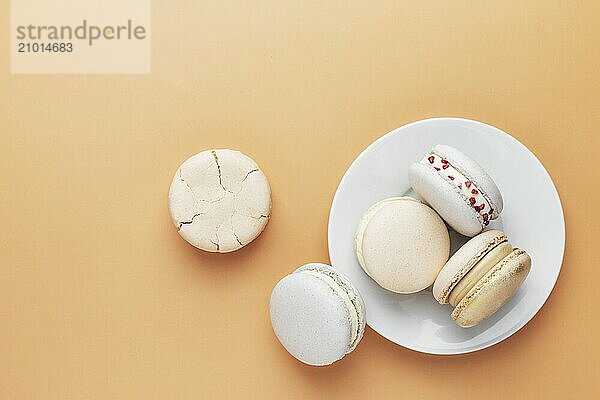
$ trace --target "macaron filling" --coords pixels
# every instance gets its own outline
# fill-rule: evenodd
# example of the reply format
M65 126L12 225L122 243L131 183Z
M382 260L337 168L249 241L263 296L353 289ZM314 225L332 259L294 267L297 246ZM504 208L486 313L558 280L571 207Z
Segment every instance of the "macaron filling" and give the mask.
M501 233L492 239L473 256L470 259L453 277L451 281L447 284L440 294L438 300L441 303L447 303L451 293L463 278L494 248L503 243L508 242L508 238L503 234Z
M359 335L360 326L359 321L359 312L350 297L347 291L334 279L327 274L319 270L311 269L304 269L297 272L300 273L310 275L325 282L339 297L344 302L349 313L351 326L351 337L348 352L352 350L355 346L355 344Z
M456 285L449 295L449 302L452 306L456 306L466 295L483 277L491 269L505 257L513 251L513 248L507 240L498 244L487 252Z
M529 259L525 251L517 248L515 248L510 254L505 257L490 270L476 284L460 301L452 312L451 316L454 320L458 319L460 315L471 303L489 282L493 280L495 276L499 274L504 267L511 262L524 255Z
M457 166L442 156L432 151L424 156L420 163L434 170L445 180L455 188L455 189L472 208L477 212L481 219L480 220L483 226L487 226L491 220L498 217L498 213L491 205L487 197L475 183L459 170Z

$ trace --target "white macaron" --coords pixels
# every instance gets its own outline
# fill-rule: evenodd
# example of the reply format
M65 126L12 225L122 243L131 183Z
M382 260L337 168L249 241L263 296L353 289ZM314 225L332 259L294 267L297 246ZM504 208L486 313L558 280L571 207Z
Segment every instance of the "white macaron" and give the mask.
M171 183L169 194L169 208L173 222L181 236L192 245L205 251L222 253L237 250L254 240L264 229L270 217L271 207L271 194L269 184L265 175L251 158L238 151L224 149L204 151L189 158L179 167Z
M315 366L329 365L353 351L362 338L365 327L365 308L361 296L348 279L328 265L317 263L310 263L301 267L278 282L272 292L270 302L270 316L273 329L280 342L291 355L304 363Z
M503 209L503 200L500 192L494 181L477 162L453 147L445 145L437 145L418 162L413 164L409 168L408 174L410 183L415 192L427 203L438 212L443 219L458 233L471 237L479 233L488 225L490 221L497 218Z
M450 245L449 233L443 221L430 207L410 197L394 197L380 201L367 210L358 224L355 239L355 248L358 261L365 272L382 287L395 293L414 293L430 286L449 257Z

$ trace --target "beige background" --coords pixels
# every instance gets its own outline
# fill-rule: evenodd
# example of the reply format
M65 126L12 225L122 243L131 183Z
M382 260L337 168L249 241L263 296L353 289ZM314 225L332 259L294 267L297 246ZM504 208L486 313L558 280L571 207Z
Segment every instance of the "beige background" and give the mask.
M599 3L592 1L407 1L363 2L332 1L242 2L154 1L152 13L152 75L10 75L8 1L4 0L0 20L0 133L0 253L0 399L183 399L222 398L392 398L589 398L598 392L599 327L599 216L595 205L600 116ZM357 350L333 367L316 369L299 364L282 349L271 331L267 309L271 287L285 274L305 261L328 261L326 234L329 206L338 183L347 166L362 149L384 133L403 124L430 116L461 116L484 121L508 131L535 152L553 177L563 202L567 225L567 247L561 276L545 307L525 328L498 346L469 355L445 357L423 355L394 345L369 329ZM240 148L255 158L271 180L274 204L273 217L262 236L249 247L230 255L206 255L183 242L171 224L166 205L169 182L179 163L194 152L213 147Z

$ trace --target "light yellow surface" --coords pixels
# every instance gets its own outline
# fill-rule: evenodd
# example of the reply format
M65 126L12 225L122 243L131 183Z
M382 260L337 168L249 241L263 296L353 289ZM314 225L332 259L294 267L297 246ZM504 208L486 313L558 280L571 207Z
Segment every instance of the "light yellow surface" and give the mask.
M333 1L240 2L154 1L152 13L152 75L10 76L9 72L8 1L3 0L0 16L0 180L0 398L14 400L45 399L101 399L322 398L335 399L464 398L592 398L600 389L598 377L600 279L597 154L600 119L600 4L594 1L408 1L362 2ZM432 116L460 116L484 121L510 132L537 155L553 177L563 201L567 226L567 247L561 276L547 304L525 328L499 345L477 353L451 357L428 356L398 347L369 329L356 351L330 368L313 368L300 364L283 350L271 330L267 314L270 290L280 278L306 261L328 262L326 233L329 208L335 189L347 166L364 147L386 132L408 122ZM239 148L254 158L269 177L273 192L273 216L265 231L253 244L236 253L220 255L202 253L184 242L171 224L167 208L167 188L178 165L193 152L220 147Z

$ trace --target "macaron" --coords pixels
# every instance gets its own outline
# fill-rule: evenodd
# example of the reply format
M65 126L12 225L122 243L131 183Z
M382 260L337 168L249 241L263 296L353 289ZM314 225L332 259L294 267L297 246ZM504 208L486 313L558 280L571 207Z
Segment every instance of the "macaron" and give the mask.
M503 208L503 201L502 196L495 182L478 163L460 151L448 145L436 145L418 162L413 164L409 167L408 174L410 183L415 192L439 214L454 230L463 235L471 237L481 232L490 222L499 216Z
M504 233L497 230L488 230L474 237L464 244L448 261L443 267L435 281L433 288L433 295L440 304L449 303L455 308L451 315L459 326L467 328L476 325L494 313L512 297L529 273L531 266L531 258L525 251L512 247Z
M223 253L237 250L250 243L263 231L269 220L271 211L271 193L269 184L265 175L256 163L249 157L238 151L223 149L204 151L189 158L178 168L173 178L169 192L169 208L173 222L182 238L194 246L205 251Z
M367 210L359 222L355 237L355 248L358 261L365 273L382 287L396 293L413 293L424 289L431 285L449 257L450 245L449 233L443 221L434 210L417 200L409 197L392 197L378 202Z
M315 366L324 366L339 360L354 350L362 338L365 327L365 309L363 301L357 290L347 278L329 266L321 263L311 263L302 266L279 281L272 291L270 302L270 316L274 333L285 349L294 357L304 363Z

